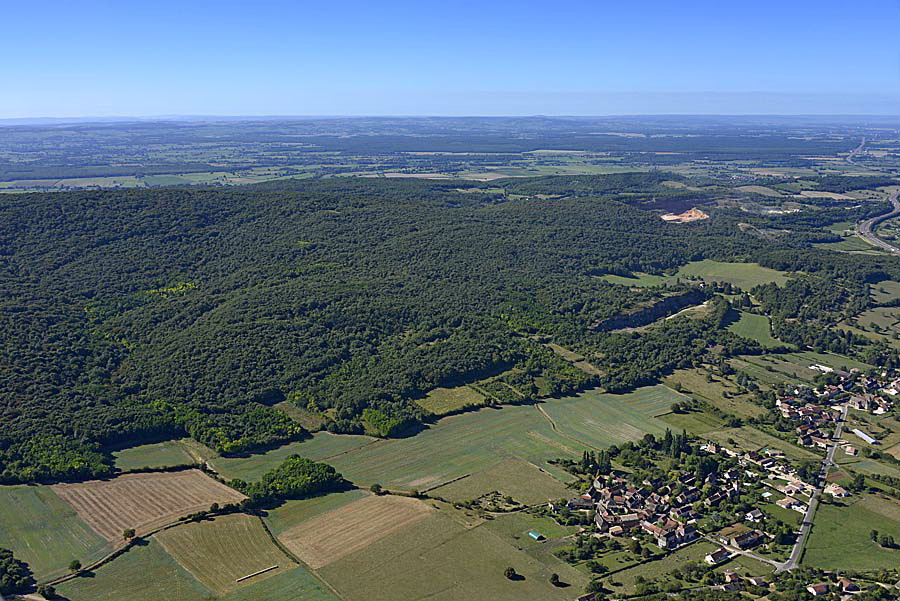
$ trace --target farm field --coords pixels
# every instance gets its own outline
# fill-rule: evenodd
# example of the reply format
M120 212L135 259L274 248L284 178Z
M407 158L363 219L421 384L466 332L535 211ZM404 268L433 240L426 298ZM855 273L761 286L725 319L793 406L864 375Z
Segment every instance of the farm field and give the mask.
M709 403L728 413L743 417L757 417L766 412L764 408L750 400L752 396L746 393L738 394L739 387L733 379L713 374L708 370L701 367L674 371L672 375L665 378L666 384L673 387L680 386L683 394L694 397Z
M447 601L462 599L483 599L519 601L571 600L573 591L580 591L588 578L570 566L560 563L551 570L540 561L522 553L484 525L468 528L455 519L452 509L442 509L388 537L376 542L321 569L318 573L349 601L392 601L403 598L412 598ZM549 584L548 579L554 570L571 588L558 588ZM510 565L525 579L513 581L503 578L503 570ZM373 582L388 582L390 586L373 586Z
M486 409L445 418L413 437L380 441L331 458L329 462L359 487L378 483L389 488L427 490L465 475L482 471L510 458L517 458L531 463L562 479L569 478L561 470L547 463L548 459L579 456L584 450L604 448L612 444L640 438L648 428L661 434L666 426L649 416L667 410L679 397L667 387L658 386L640 389L627 395L615 395L590 392L574 397L548 400L537 406L528 405ZM597 419L598 415L605 416L602 424Z
M900 562L900 550L883 549L870 539L870 532L874 529L880 533L892 535L895 540L900 540L900 502L866 493L843 500L845 504L820 503L803 559L803 564L824 569L862 569L895 568Z
M510 496L518 502L529 505L571 496L573 492L560 481L534 465L520 459L512 458L467 477L430 490L430 494L444 498L452 502L472 500L488 492L498 491L505 496Z
M415 401L422 408L436 415L442 415L471 406L479 406L483 404L485 397L469 386L460 386L453 388L437 388L429 392L426 397Z
M369 493L359 489L353 489L346 491L336 492L300 500L286 500L279 506L266 512L265 520L273 534L277 536L295 525L324 513L361 499L367 497Z
M259 582L294 568L296 564L277 547L268 536L258 518L241 514L217 516L212 520L185 524L159 533L154 537L172 557L199 581L220 596L240 587ZM274 566L275 569L240 582L236 580Z
M772 336L770 321L767 316L741 311L739 320L728 327L730 331L742 337L757 341L765 348L772 348L784 345Z
M17 557L27 562L38 579L48 579L66 574L69 561L76 558L84 563L98 559L111 550L108 542L82 521L71 507L58 497L50 486L0 486L0 546L12 549Z
M377 440L368 436L352 435L336 435L325 432L319 432L306 440L290 443L262 453L239 457L223 457L213 454L208 459L209 464L225 479L242 479L250 482L259 479L264 472L275 467L292 454L297 454L316 461L330 461L331 457L369 444Z
M660 417L660 419L670 425L674 431L683 429L698 436L702 436L711 431L723 429L724 425L724 421L704 411L690 411L692 412L670 413Z
M190 513L207 509L214 502L221 504L238 502L245 498L242 494L216 481L195 468L178 472L126 474L109 480L99 480L68 484L56 484L51 488L74 509L81 519L108 541L116 543L122 542L122 532L131 527L141 535Z
M181 440L173 440L159 443L143 445L113 452L116 468L125 471L143 468L149 468L156 469L164 467L195 463L195 459L188 451Z
M184 601L207 601L213 597L212 592L197 581L172 558L157 541L150 539L146 544L134 547L111 562L99 568L89 577L79 577L57 585L57 591L72 601L158 601L162 599Z
M382 496L369 496L325 513L301 523L279 535L279 540L297 557L314 569L322 568L349 554L362 549L416 522L424 519L434 510L431 505L414 498L386 495Z
M640 388L632 393L614 395L593 390L584 392L574 397L542 403L540 407L554 422L558 431L585 444L599 448L641 438L645 433L661 434L665 429L665 425L654 417L669 412L672 404L684 401L686 397L663 385Z

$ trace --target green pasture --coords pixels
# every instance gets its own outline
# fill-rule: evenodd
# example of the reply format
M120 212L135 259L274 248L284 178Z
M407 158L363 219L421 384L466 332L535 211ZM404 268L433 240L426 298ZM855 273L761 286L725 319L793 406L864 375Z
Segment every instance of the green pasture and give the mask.
M45 580L66 574L69 562L76 558L85 565L100 558L111 550L107 542L80 519L71 507L67 504L48 486L37 486L16 485L12 486L0 486L0 547L10 548L18 558L28 563L39 581Z

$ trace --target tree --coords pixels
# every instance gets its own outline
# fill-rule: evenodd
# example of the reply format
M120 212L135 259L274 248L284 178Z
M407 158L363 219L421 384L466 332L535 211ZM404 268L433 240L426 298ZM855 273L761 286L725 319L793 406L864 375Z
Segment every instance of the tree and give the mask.
M557 573L552 573L549 579L549 582L554 586L559 586L560 584L560 579Z
M874 542L878 540L879 533L876 529L872 529L870 532L870 539Z
M124 539L129 540L135 537L136 534L134 529L133 528L129 528L124 530L122 535Z
M375 483L371 485L370 490L373 494L378 495L382 495L383 493L383 489L381 485L377 483Z
M55 599L57 596L55 589L52 585L46 584L42 584L37 586L37 593L42 596L46 599Z
M517 578L518 574L514 568L510 566L506 568L504 572L504 576L508 579L512 580Z
M78 559L73 559L68 565L68 569L72 572L77 573L82 569L82 564Z
M896 545L894 540L891 535L882 535L879 539L879 544L883 547L889 549L893 549Z
M11 550L0 548L0 594L9 594L22 592L26 592L34 583L31 571L26 563L15 558Z

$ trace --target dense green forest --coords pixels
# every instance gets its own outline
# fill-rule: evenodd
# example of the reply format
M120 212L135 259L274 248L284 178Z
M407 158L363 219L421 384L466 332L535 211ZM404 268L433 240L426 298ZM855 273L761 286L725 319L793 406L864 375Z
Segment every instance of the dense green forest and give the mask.
M721 301L705 319L675 320L642 333L597 332L594 323L658 299L673 289L631 289L595 277L606 273L659 272L702 258L758 262L775 268L808 274L784 288L757 289L762 305L784 322L799 315L814 322L865 307L864 284L900 275L899 260L813 250L809 242L826 234L766 237L740 226L746 216L710 209L713 218L690 224L666 224L647 206L684 201L685 192L662 184L672 173L504 180L505 193L496 193L497 183L358 179L283 181L236 188L186 188L9 195L0 198L0 472L5 482L93 477L111 471L106 449L187 434L222 453L245 452L304 436L306 432L271 405L286 399L325 417L331 431L393 434L430 417L412 401L434 387L454 385L520 368L506 378L548 374L552 395L598 384L623 391L701 358L708 352L755 352L755 345L721 328L728 307ZM548 336L595 358L606 375L590 378L552 355L536 339ZM833 286L827 294L810 295L810 287ZM690 193L707 201L713 192Z

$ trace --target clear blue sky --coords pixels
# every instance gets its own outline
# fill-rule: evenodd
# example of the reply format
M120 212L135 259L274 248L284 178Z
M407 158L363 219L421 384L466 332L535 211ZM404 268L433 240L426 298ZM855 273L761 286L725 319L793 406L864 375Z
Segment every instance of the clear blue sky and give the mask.
M477 114L770 113L900 113L900 0L703 0L477 1L305 1L31 0L4 2L0 54L0 117L194 114L213 115Z

